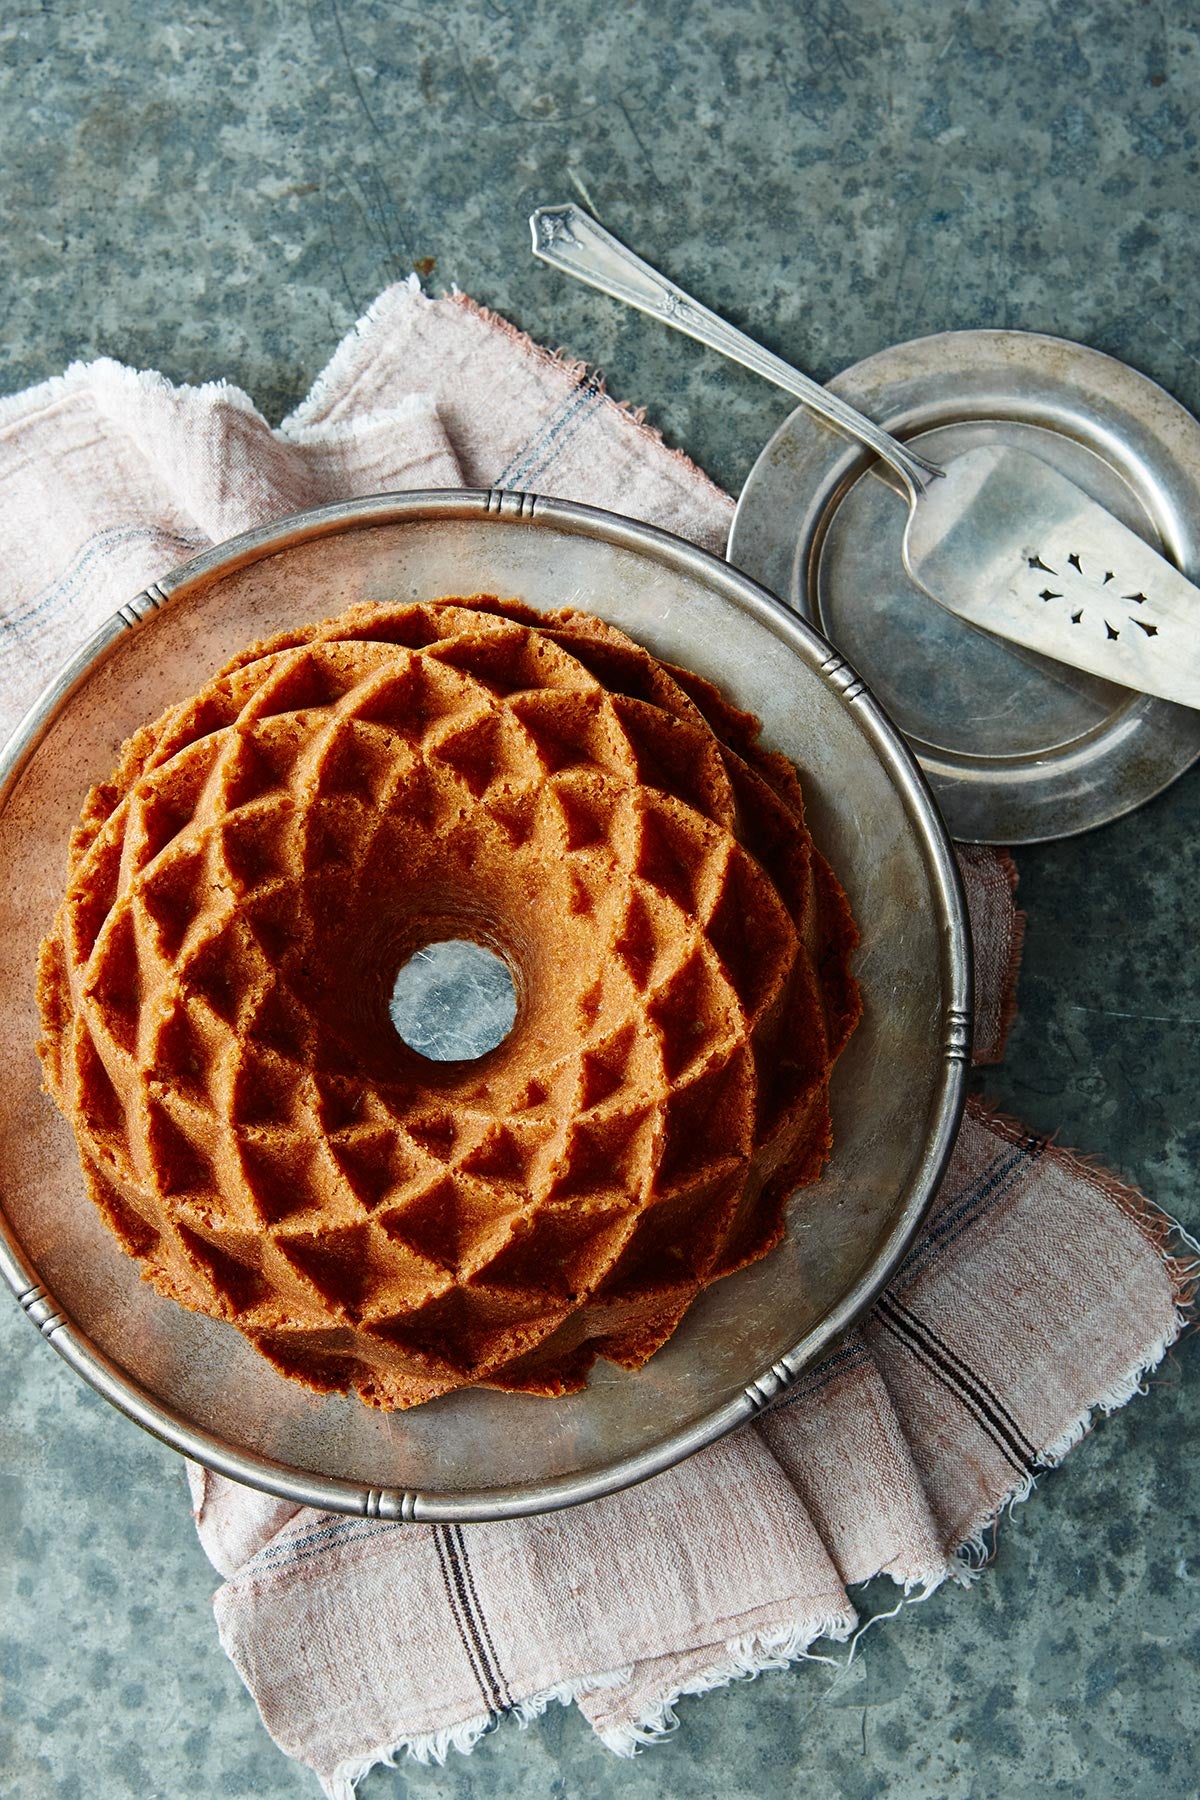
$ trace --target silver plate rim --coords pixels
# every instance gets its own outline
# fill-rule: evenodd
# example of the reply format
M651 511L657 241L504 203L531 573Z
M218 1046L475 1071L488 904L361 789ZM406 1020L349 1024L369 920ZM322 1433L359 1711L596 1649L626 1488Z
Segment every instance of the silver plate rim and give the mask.
M373 496L299 513L226 541L173 570L113 615L66 663L0 749L0 808L6 805L24 766L65 706L123 634L199 585L314 538L369 526L436 519L481 520L597 537L695 575L766 624L816 672L855 716L896 783L925 855L940 916L947 1032L922 1155L899 1197L894 1223L874 1256L838 1304L777 1362L756 1372L737 1396L647 1450L587 1474L505 1488L427 1492L382 1488L292 1467L217 1438L141 1387L60 1309L18 1240L0 1201L0 1272L27 1316L68 1365L110 1403L157 1439L214 1472L279 1498L331 1512L409 1522L483 1522L547 1512L603 1497L646 1480L714 1442L780 1399L801 1373L869 1308L907 1251L930 1205L952 1152L965 1106L973 996L973 963L964 891L952 846L931 789L901 734L852 668L819 633L760 584L722 560L663 529L576 502L499 490L445 489Z
M1113 430L1113 416L1131 418L1162 453L1158 507L1132 482L1162 531L1165 547L1189 579L1200 582L1200 422L1153 379L1103 351L1046 333L980 327L932 333L885 347L840 372L826 385L902 438L941 422L950 379L1034 364L1049 388L1096 406L1094 451L1104 442L1114 468L1130 480L1129 448ZM1031 758L1009 759L1020 772L1022 793L1013 796L976 770L963 771L908 738L955 836L965 842L1017 845L1059 841L1115 821L1155 798L1200 759L1200 713L1143 695L1124 711L1159 753L1154 759L1126 733L1113 733L1104 782L1081 801L1068 782L1057 793L1054 768ZM778 596L796 614L815 626L806 582L801 589L794 574L818 548L839 496L871 459L860 448L828 431L801 405L782 422L756 459L737 502L727 550L728 559ZM815 445L800 493L780 482L783 448L809 437ZM1047 424L1054 413L1050 392L1040 396L1038 423ZM900 406L879 403L888 389L905 391ZM1027 820L1030 795L1042 814L1031 826Z

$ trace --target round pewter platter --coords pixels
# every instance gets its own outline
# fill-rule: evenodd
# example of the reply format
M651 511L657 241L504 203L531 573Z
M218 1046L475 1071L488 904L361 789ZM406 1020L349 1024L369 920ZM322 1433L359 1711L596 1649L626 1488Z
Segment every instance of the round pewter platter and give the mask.
M900 558L906 506L867 453L801 407L784 422L755 463L739 501L728 551L730 561L772 590L832 640L865 677L918 756L955 838L1018 845L1075 835L1134 810L1183 773L1200 754L1200 713L1120 688L975 630L932 600L909 579ZM1196 581L1200 576L1200 424L1150 379L1093 349L1036 333L979 330L943 333L891 347L839 374L830 389L936 463L991 442L1011 444L1042 456Z
M914 1238L950 1152L962 1108L970 1026L970 951L957 866L929 790L897 732L849 666L810 628L742 574L667 533L583 506L512 493L451 491L372 498L294 517L215 548L132 600L77 655L11 739L0 765L0 1040L7 1077L0 1092L0 1266L31 1320L78 1373L143 1427L213 1470L300 1504L391 1519L480 1520L544 1511L618 1490L678 1462L775 1401L878 1293ZM254 640L361 600L402 602L483 591L519 596L540 611L572 605L596 612L667 660L688 665L763 719L765 742L786 752L802 771L812 829L847 889L864 937L856 960L865 1016L834 1076L834 1151L822 1181L793 1199L786 1242L765 1260L706 1290L665 1348L635 1375L600 1363L583 1393L557 1400L463 1391L405 1413L380 1413L347 1396L315 1395L277 1374L232 1327L186 1311L144 1284L84 1193L72 1132L40 1089L34 978L37 949L63 886L68 838L90 784L109 775L122 741Z

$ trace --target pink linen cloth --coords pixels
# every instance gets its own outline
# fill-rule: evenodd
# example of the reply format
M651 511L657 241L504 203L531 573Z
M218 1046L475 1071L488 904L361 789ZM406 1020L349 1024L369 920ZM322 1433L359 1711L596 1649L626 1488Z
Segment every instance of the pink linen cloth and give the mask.
M481 1527L406 1525L317 1514L190 1468L200 1539L225 1580L214 1600L221 1637L277 1742L343 1800L365 1770L404 1747L425 1758L468 1747L504 1711L532 1718L553 1699L577 1702L605 1744L625 1754L670 1726L674 1699L805 1654L818 1638L846 1639L857 1621L846 1587L886 1571L908 1594L966 1574L989 1523L1082 1435L1094 1411L1123 1404L1180 1331L1192 1270L1168 1253L1168 1224L1144 1199L1083 1162L972 1105L935 1207L908 1259L869 1317L769 1415L641 1487L565 1513ZM388 290L340 349L304 404L273 431L244 395L224 384L185 389L107 361L81 367L0 405L0 725L10 729L72 649L134 592L209 544L289 512L374 491L443 486L503 487L583 499L667 527L719 554L732 516L731 500L606 393L594 374L546 353L461 296L428 301L409 283ZM1020 934L1011 861L986 849L960 851L977 958L976 1062L998 1061L1013 1009Z

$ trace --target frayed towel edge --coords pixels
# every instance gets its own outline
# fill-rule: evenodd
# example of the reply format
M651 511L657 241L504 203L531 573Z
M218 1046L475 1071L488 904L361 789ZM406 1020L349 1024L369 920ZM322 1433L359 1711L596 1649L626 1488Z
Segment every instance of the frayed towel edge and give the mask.
M333 399L340 397L339 393L363 339L368 336L385 312L400 299L428 301L415 273L384 288L344 335L300 402L275 428L284 439L306 434L327 422L323 415Z
M811 1646L823 1637L835 1642L846 1642L858 1620L852 1606L842 1611L790 1623L726 1642L709 1667L696 1673L653 1704L634 1722L596 1730L601 1742L616 1755L629 1759L645 1746L661 1741L679 1727L674 1703L685 1696L701 1694L801 1660L829 1660L811 1655ZM444 1764L452 1750L468 1755L498 1721L495 1714L478 1715L432 1733L408 1736L343 1763L321 1784L329 1800L354 1800L358 1784L377 1766L393 1766L402 1754L423 1764ZM553 1703L570 1704L596 1692L624 1685L632 1678L633 1668L628 1667L557 1684L518 1701L512 1711L522 1727L534 1721Z
M594 1727L601 1742L614 1754L630 1759L644 1747L660 1742L678 1729L679 1721L674 1704L683 1697L698 1695L774 1670L781 1670L798 1661L829 1661L811 1653L811 1646L822 1638L844 1643L857 1625L857 1615L852 1607L811 1620L795 1622L727 1642L713 1663L682 1682L645 1709L636 1720L617 1725Z
M470 1755L482 1737L499 1723L499 1716L493 1713L474 1716L434 1732L399 1738L392 1743L341 1763L329 1778L321 1778L323 1790L330 1800L354 1800L357 1786L376 1766L394 1767L401 1755L425 1765L444 1765L451 1751ZM553 1702L568 1705L594 1692L622 1685L633 1676L629 1666L603 1673L562 1682L528 1696L514 1704L513 1715L523 1728L541 1716Z
M133 368L111 357L101 357L89 361L75 360L63 371L27 388L0 398L0 430L82 390L89 392L98 405L104 405L104 387L139 389L158 398L179 400L189 398L222 403L265 423L252 398L242 389L223 379L194 384L174 382L157 370Z

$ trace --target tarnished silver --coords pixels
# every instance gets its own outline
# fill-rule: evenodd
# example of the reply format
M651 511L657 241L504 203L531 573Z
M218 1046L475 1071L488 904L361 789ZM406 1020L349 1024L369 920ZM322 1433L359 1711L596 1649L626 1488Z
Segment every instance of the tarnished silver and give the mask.
M901 551L908 574L929 596L973 625L1117 684L1200 708L1200 590L1089 496L1035 454L1009 443L964 452L940 466L927 460L835 395L769 353L650 268L574 204L536 210L531 218L535 256L606 293L653 315L795 395L813 412L879 455L901 479L910 506Z
M894 479L870 454L798 407L765 446L744 485L731 530L728 557L832 638L859 669L917 753L953 834L960 839L1015 844L1056 839L1096 827L1140 806L1188 769L1200 754L1200 714L1108 682L971 627L927 596L903 567ZM1200 578L1200 423L1149 378L1092 348L1033 333L977 330L943 333L886 348L834 378L840 396L940 463L999 444L1028 448L1191 578ZM1067 548L1060 565L1047 553L1042 560L1080 581ZM1065 586L1037 570L1036 592Z
M812 379L799 372L728 323L645 263L572 202L561 206L536 208L530 218L534 255L554 267L662 321L740 364L796 397L819 416L875 451L896 473L913 503L941 472Z
M323 509L248 534L196 559L116 615L66 667L0 756L0 1268L30 1318L71 1366L139 1424L212 1469L300 1503L387 1520L476 1520L533 1513L597 1497L661 1471L777 1401L876 1296L915 1237L952 1147L963 1103L971 1010L970 945L955 859L926 783L899 735L855 672L813 630L741 573L668 534L585 506L496 491L391 495ZM275 1373L230 1326L185 1311L144 1284L84 1194L72 1133L39 1086L34 971L37 949L64 877L67 840L88 784L108 774L121 739L191 690L245 643L360 600L409 600L484 590L516 595L543 612L567 604L590 608L671 661L688 665L763 719L765 738L802 768L811 828L845 883L864 936L858 966L866 1012L833 1080L834 1152L821 1183L794 1198L786 1241L766 1259L706 1291L666 1347L635 1375L601 1364L582 1393L554 1401L479 1391L451 1395L405 1414L381 1414L348 1397L312 1395Z

